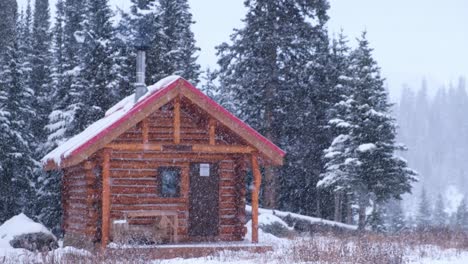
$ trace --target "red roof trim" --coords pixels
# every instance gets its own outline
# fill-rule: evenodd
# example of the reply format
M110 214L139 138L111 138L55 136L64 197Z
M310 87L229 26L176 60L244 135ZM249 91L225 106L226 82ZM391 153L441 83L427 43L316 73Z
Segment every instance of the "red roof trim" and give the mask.
M285 152L273 143L258 132L254 129L245 123L228 111L213 100L209 97L196 88L186 80L183 80L186 87L199 96L208 103L214 107L223 114L227 116L232 120L238 125L254 135L257 139L261 141L265 144L272 148L277 152L283 157L285 156Z
M278 147L255 130L239 119L210 98L204 94L187 81L182 78L179 78L171 83L167 86L162 88L136 104L130 111L121 118L111 125L105 129L101 131L89 140L82 145L75 149L70 155L71 156L77 155L85 149L92 145L101 139L110 131L114 129L124 122L128 120L135 113L139 111L146 106L155 100L165 95L179 84L179 80L182 80L185 86L188 88L203 100L210 104L223 114L227 116L238 125L254 135L260 141L267 145L283 157L285 156L285 152Z
M129 119L134 113L138 112L142 108L150 103L154 100L163 96L178 85L178 81L176 80L172 82L172 83L165 87L152 94L143 100L134 105L130 111L121 118L111 125L105 129L101 131L89 140L79 147L74 150L70 155L71 156L77 155L82 151L101 139L110 131L117 127L121 124Z

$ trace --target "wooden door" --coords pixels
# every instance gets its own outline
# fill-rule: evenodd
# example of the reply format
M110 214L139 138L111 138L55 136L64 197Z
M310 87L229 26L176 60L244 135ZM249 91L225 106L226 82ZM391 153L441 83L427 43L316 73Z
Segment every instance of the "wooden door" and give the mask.
M189 235L193 237L197 237L201 239L204 237L208 238L218 235L219 211L219 184L218 165L214 163L193 163L190 167L190 175L189 210Z

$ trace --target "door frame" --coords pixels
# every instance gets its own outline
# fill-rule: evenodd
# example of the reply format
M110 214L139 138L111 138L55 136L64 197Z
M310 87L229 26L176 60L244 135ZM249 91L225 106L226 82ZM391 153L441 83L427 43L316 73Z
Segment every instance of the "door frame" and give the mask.
M190 162L188 172L188 180L189 184L188 189L188 211L187 226L188 236L190 241L199 242L212 241L216 241L219 236L221 230L220 229L220 183L221 185L220 176L220 171L219 160L208 160L202 161ZM202 164L206 163L210 164L210 174L213 167L216 171L217 183L216 182L217 188L217 198L216 196L217 206L216 215L217 219L216 234L208 236L198 235L191 235L191 212L192 208L191 204L192 200L192 166L196 164Z

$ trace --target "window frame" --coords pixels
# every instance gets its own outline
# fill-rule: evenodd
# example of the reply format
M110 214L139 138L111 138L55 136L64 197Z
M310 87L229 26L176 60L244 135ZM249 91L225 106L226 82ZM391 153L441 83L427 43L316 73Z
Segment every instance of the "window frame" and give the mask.
M163 198L180 198L182 197L181 190L182 172L182 168L178 166L160 166L162 167L158 167L157 171L158 175L158 186L159 196ZM163 183L164 181L163 176L163 172L168 170L177 172L176 177L176 187L175 185L176 190L176 194L173 195L168 193L163 193Z

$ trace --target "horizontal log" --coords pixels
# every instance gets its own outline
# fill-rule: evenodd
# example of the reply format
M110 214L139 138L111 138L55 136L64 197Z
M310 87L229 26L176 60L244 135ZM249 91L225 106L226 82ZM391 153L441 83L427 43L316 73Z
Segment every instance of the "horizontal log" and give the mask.
M222 225L219 227L220 235L225 234L232 234L238 230L238 227L234 225Z
M156 195L152 196L148 196L128 195L112 195L111 198L112 204L169 204L186 203L188 199L184 198L167 198L157 197Z
M94 237L96 234L96 230L92 229L84 229L76 228L71 226L67 226L65 230L65 233L72 233L86 236L90 237Z
M221 170L233 170L235 166L235 162L233 161L224 161L220 162L219 166Z
M219 195L222 196L226 196L228 197L233 196L237 197L238 195L238 194L237 190L236 190L232 188L228 189L222 188L219 191Z
M219 221L220 225L235 225L239 223L239 220L236 218L221 218Z
M111 191L112 195L125 194L139 194L137 195L144 194L157 194L159 190L156 186L152 187L148 187L124 186L111 186Z
M136 187L152 187L156 188L158 186L157 184L156 177L151 178L153 179L143 178L121 178L111 179L111 186L119 186L123 185L126 186L130 185Z
M233 209L237 208L237 204L235 203L224 202L220 202L219 207L221 209Z
M125 158L133 158L156 159L164 159L171 160L179 158L202 159L220 160L229 159L233 156L232 154L210 153L179 153L175 152L171 153L165 153L156 151L138 150L117 150L113 152L112 159Z
M236 203L237 201L237 197L235 196L220 196L219 200L220 200L221 203Z
M161 151L162 149L162 145L156 144L110 144L106 147L113 149L114 150L144 150L157 151Z
M253 152L255 149L249 146L233 145L215 145L193 144L192 148L194 152L211 153L239 153L244 154ZM156 144L108 144L107 147L115 150L146 151L144 150L151 151L161 151L164 149L162 144Z
M137 170L139 169L119 169L115 168L110 170L110 171L111 178L119 178L129 179L127 178L146 180L156 179L156 175L157 173L155 169Z
M179 211L184 214L188 211L187 206L184 204L144 204L140 205L136 204L134 205L112 204L111 206L111 210L116 212L119 211L119 212L126 211L152 211L156 210L175 211Z

